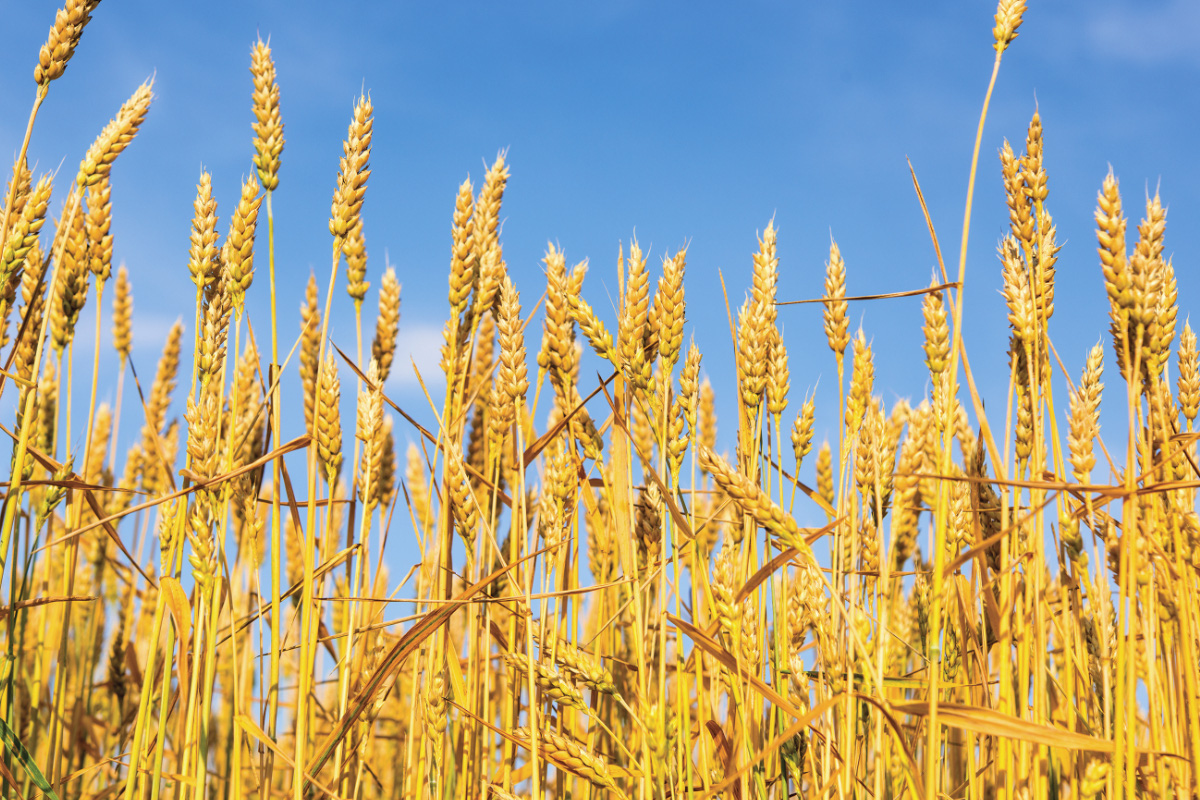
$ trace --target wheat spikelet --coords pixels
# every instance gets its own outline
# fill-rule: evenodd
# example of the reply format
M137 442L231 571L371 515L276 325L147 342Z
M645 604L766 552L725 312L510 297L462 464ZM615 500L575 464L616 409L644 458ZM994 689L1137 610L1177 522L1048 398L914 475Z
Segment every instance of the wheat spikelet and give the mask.
M129 608L131 604L131 589L127 589L122 592L122 601L117 604L117 614L116 629L110 644L107 662L107 678L109 691L115 696L119 707L123 704L126 694L125 671L125 657L127 628Z
M373 494L363 482L371 485L377 479L383 457L384 436L383 438L382 386L379 382L379 367L373 358L367 370L367 379L359 389L356 416L356 435L363 444L362 459L359 472L360 476L359 497L363 501L373 498Z
M368 96L361 95L355 107L347 136L343 143L343 156L341 160L337 187L333 195L329 229L340 247L353 228L360 214L367 181L370 172L369 163L373 124L373 107Z
M570 298L572 294L564 254L550 242L543 261L546 267L547 285L544 331L536 362L540 369L549 372L552 382L563 393L576 369L574 321L571 316Z
M495 798L495 800L527 800L524 796L518 795L508 791L496 784L488 784L488 797Z
M872 498L880 470L879 451L883 444L883 418L878 400L870 399L854 444L854 476L856 485L863 503L864 509L873 514L873 503Z
M501 203L509 174L505 162L504 153L500 152L487 172L482 186L473 207L472 218L471 258L477 275L478 288L473 311L477 315L493 308L499 296L500 286L506 271L498 239L499 213Z
M514 403L523 405L528 387L528 381L518 293L507 275L501 288L497 325L500 347L500 365L496 374L496 385L498 398L493 398L498 404L492 418L492 436L497 442L505 436L514 418Z
M699 397L699 434L698 441L701 446L711 449L716 446L717 430L717 416L715 410L715 393L709 380L706 376L700 386Z
M1025 190L1022 159L1015 155L1009 142L1005 139L1000 155L1001 168L1006 200L1009 210L1010 226L1013 236L1020 241L1031 244L1034 240L1034 230L1033 207L1031 199Z
M114 348L122 360L122 364L128 360L132 346L132 298L127 268L123 265L118 268L113 305L113 340Z
M188 266L192 281L199 288L205 290L218 279L220 267L217 243L219 235L217 230L216 201L212 196L212 176L206 171L201 174L194 206Z
M219 472L217 421L219 417L219 393L215 386L200 390L200 397L196 399L189 398L186 416L188 427L187 451L193 472L201 478L211 478Z
M440 740L445 731L447 723L445 696L446 687L444 674L440 670L427 678L425 687L422 691L423 717L426 738L435 741Z
M565 769L588 781L597 788L606 789L621 800L625 800L625 796L619 789L604 760L573 740L559 734L547 726L540 726L538 733L539 748L544 756L558 763ZM531 746L532 740L529 729L524 727L513 731L512 736L527 747Z
M861 328L854 341L854 350L853 367L850 390L846 401L845 424L848 431L852 433L856 432L862 423L870 401L874 378L873 354L871 348L867 343Z
M6 296L11 295L15 300L15 287L19 283L29 251L37 244L39 233L44 224L52 189L52 180L50 175L41 177L35 187L27 193L16 221L10 228L7 241L0 256L0 287L4 287ZM12 302L10 298L9 308Z
M456 529L463 540L469 558L473 558L475 547L475 540L479 527L479 518L475 502L461 457L453 450L448 450L446 458L447 471L446 478L451 513L456 524Z
M379 311L376 323L376 330L371 349L372 359L378 363L379 380L381 384L387 381L394 358L400 316L401 286L396 277L395 269L389 266L381 280L379 299Z
M753 255L754 268L753 272L752 295L754 301L764 307L769 324L774 325L776 321L776 310L775 306L778 275L777 232L771 219L759 240L759 251Z
M685 317L684 278L686 254L686 247L677 251L674 257L663 259L663 274L659 281L654 301L654 308L657 313L655 337L657 341L658 352L670 369L677 360L681 350Z
M1129 281L1125 235L1127 222L1123 215L1118 183L1110 168L1098 195L1095 216L1100 259L1107 292L1114 314L1124 303L1122 298L1129 288Z
M300 321L301 329L299 351L299 369L301 378L306 426L309 433L313 433L313 414L317 391L318 362L320 357L321 327L319 300L319 290L315 277L311 273L306 287L305 301L300 308Z
M1035 324L1036 310L1028 279L1028 274L1020 248L1017 241L1007 236L1001 243L999 254L1003 267L1003 292L1008 308L1008 318L1013 332L1023 343L1031 345L1035 342L1037 334Z
M1178 288L1172 261L1168 259L1164 262L1160 260L1160 278L1158 282L1161 288L1156 294L1156 323L1151 330L1152 337L1147 346L1148 353L1153 360L1150 367L1153 374L1161 374L1165 368L1170 356L1170 349L1175 336L1178 312Z
M619 356L611 335L604 324L595 313L591 306L577 294L573 294L569 299L572 315L584 336L597 354L619 368L620 364Z
M1070 419L1068 437L1070 456L1076 480L1084 484L1089 483L1091 471L1095 463L1093 448L1094 441L1099 431L1099 407L1103 385L1100 381L1103 369L1103 348L1098 344L1089 351L1086 365L1077 391L1070 397Z
M1190 425L1194 423L1200 408L1200 368L1197 355L1197 337L1189 323L1185 323L1184 329L1181 335L1178 356L1178 368L1179 376L1177 380L1178 396L1178 403L1184 416Z
M1166 212L1157 193L1154 198L1147 198L1145 215L1138 227L1138 240L1129 259L1131 284L1130 288L1131 302L1125 304L1130 310L1134 323L1149 327L1156 322L1156 302L1158 298L1155 290L1161 286L1161 279L1157 274L1162 265L1163 242Z
M806 455L811 451L815 420L815 405L813 397L809 397L805 401L797 415L791 434L791 439L795 461L795 467L797 475Z
M679 379L680 400L684 416L690 432L695 436L700 400L699 373L701 362L701 354L699 349L693 341L689 347Z
M108 174L114 161L133 139L145 118L152 99L152 82L146 82L139 86L118 112L117 116L107 124L87 152L81 163L76 180L79 187L89 186Z
M192 545L192 552L189 556L189 562L192 567L194 580L198 591L203 595L213 588L213 584L217 571L217 550L213 536L211 519L199 500L192 505L186 521L186 534Z
M636 241L631 242L627 276L618 327L617 341L622 361L632 369L639 359L639 350L643 361L646 329L649 317L649 275L641 248ZM623 251L619 256L618 270L624 269ZM633 371L639 372L640 368Z
M1039 112L1035 109L1027 131L1026 152L1021 161L1021 178L1024 184L1024 193L1033 204L1043 202L1048 196L1047 178L1043 163L1043 132Z
M85 220L86 235L88 243L88 263L90 271L96 276L98 285L106 281L111 273L112 248L111 223L112 219L111 186L107 174L88 187L87 214Z
M487 172L477 200L474 205L473 222L474 237L473 246L480 262L484 253L497 245L498 239L499 211L509 175L505 160L505 154L500 152Z
M635 505L634 534L639 549L639 566L644 570L658 563L662 553L663 535L663 503L661 494L656 484L651 483L639 492Z
M778 420L787 406L787 397L790 386L786 347L783 342L783 338L778 329L773 326L769 329L769 337L766 392L768 409Z
M771 327L763 305L748 298L739 312L737 333L738 341L738 362L740 377L739 385L742 402L753 412L760 405L767 382L767 369Z
M394 436L393 431L394 423L391 414L384 414L380 435L381 442L379 446L379 462L377 466L377 474L372 477L372 492L368 500L370 504L376 507L388 505L395 490L396 460Z
M807 558L812 558L811 551L794 519L772 502L753 481L736 471L710 449L702 445L699 449L700 462L724 492L730 496L744 513L750 515L760 525L779 538L784 548L795 548Z
M215 377L220 378L225 363L230 321L233 309L233 300L231 296L230 277L227 270L222 269L214 282L208 285L209 300L204 313L197 360L197 368L198 376L202 384L206 384Z
M1039 239L1034 256L1034 278L1033 287L1036 307L1038 312L1041 331L1046 331L1048 321L1054 312L1054 295L1055 267L1058 253L1061 249L1056 240L1056 229L1048 212L1043 207L1038 214L1038 233Z
M727 636L733 638L736 634L736 627L741 618L735 618L736 611L734 606L737 580L736 547L726 544L719 553L714 564L711 583L713 595L713 613L722 632Z
M824 328L829 346L838 357L842 357L849 342L848 326L849 322L847 315L848 304L844 299L846 291L845 278L845 265L836 242L831 242L829 259L826 265L824 316Z
M333 353L328 353L324 366L320 371L320 381L315 410L315 435L318 457L324 467L327 482L331 487L335 483L340 470L342 459L342 440L339 410L340 400L340 383L337 373L337 362Z
M90 16L101 0L66 0L65 6L56 13L55 22L50 29L46 42L41 48L37 65L34 70L34 80L41 87L45 87L63 74L79 42L84 28L90 20Z
M363 232L363 224L361 215L355 218L342 246L342 251L346 260L347 292L356 304L356 308L360 307L371 284L365 280L367 265L367 254Z
M86 302L89 287L88 276L87 241L85 220L83 214L74 214L71 219L71 226L65 233L65 245L59 279L55 286L56 295L50 299L50 327L55 350L61 354L72 341L80 313Z
M949 328L941 291L926 293L922 306L924 321L924 350L926 354L926 363L935 380L946 368L950 353ZM936 282L931 281L931 288Z
M1089 760L1079 785L1080 797L1084 800L1095 800L1103 795L1107 786L1111 764L1102 758L1097 757Z
M830 445L826 440L818 451L818 457L816 466L817 482L817 494L831 506L834 502L832 460L832 453Z
M1026 0L999 0L995 17L995 26L993 30L994 42L993 46L998 56L1004 52L1012 41L1018 36L1017 31L1022 22L1023 15L1026 9Z
M23 213L25 204L28 199L32 181L32 173L26 159L15 159L13 166L13 176L9 181L6 187L6 197L12 197L10 212L13 218L19 218Z
M554 660L564 672L595 691L612 695L616 693L616 687L611 672L594 657L567 642L560 641L555 644L553 654Z
M670 404L668 416L667 445L668 467L674 485L678 485L685 455L689 442L689 437L684 429L685 413L682 403L677 399Z
M469 299L479 278L477 266L472 259L473 233L471 222L473 207L473 189L469 179L463 182L458 189L453 217L451 258L449 280L449 302L452 317L457 319L466 308Z
M252 175L243 182L239 202L234 212L222 254L225 265L228 270L234 308L240 316L242 312L245 292L249 289L253 278L253 252L257 219L262 200L257 179Z
M284 145L283 126L279 106L279 91L274 64L269 45L259 38L251 49L251 70L254 88L252 95L255 122L251 125L255 135L254 144L255 153L254 160L260 182L265 190L269 192L277 188L281 153Z
M565 678L553 664L543 661L533 663L534 681L542 690L543 695L562 706L570 706L586 712L588 708L581 692ZM518 653L507 653L503 656L508 665L516 669L518 677L527 675L530 667L530 660L528 656Z

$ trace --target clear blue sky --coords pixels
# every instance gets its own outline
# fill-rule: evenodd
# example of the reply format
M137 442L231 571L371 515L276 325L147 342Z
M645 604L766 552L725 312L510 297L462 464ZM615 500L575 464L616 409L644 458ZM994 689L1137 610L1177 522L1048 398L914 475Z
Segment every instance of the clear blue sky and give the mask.
M506 147L512 175L503 208L504 256L527 303L543 290L539 260L549 239L564 247L569 261L591 259L585 294L610 321L617 246L635 232L653 260L689 242L687 290L690 322L729 420L733 361L717 271L723 269L735 306L748 285L756 234L773 215L779 228L780 300L819 296L831 231L847 259L850 295L926 286L935 260L904 161L912 159L947 253L956 254L973 136L991 64L992 0L900 4L889 2L341 3L253 0L195 3L106 0L98 9L65 76L54 84L37 126L30 157L40 171L62 167L70 175L91 139L141 80L154 73L156 101L137 140L114 167L115 253L131 270L135 296L135 360L142 376L150 376L167 329L178 316L191 324L193 290L185 267L194 187L202 167L213 173L224 232L242 177L251 171L249 50L257 34L270 38L278 69L287 139L276 205L282 329L291 333L309 269L327 275L330 244L327 219L342 139L359 89L370 91L376 111L373 168L364 208L373 306L386 252L403 281L402 344L432 378L444 315L451 213L456 185ZM990 407L1004 407L1006 328L995 247L1007 224L996 153L1004 137L1020 143L1036 102L1044 120L1050 208L1063 241L1053 338L1073 375L1108 324L1092 228L1095 194L1110 163L1119 176L1130 216L1139 215L1145 190L1159 186L1168 209L1167 251L1174 256L1185 315L1200 296L1200 158L1196 146L1200 77L1200 6L1187 0L1034 2L1004 61L984 138L968 271L966 341ZM0 149L15 154L33 93L32 66L58 4L44 0L0 1L6 46L0 50ZM853 305L876 349L877 391L888 401L925 392L917 299ZM819 431L834 424L833 361L821 332L819 305L780 311L792 360L793 406L820 377ZM398 402L417 411L425 405L401 353L390 390ZM260 332L268 325L265 258L247 301ZM340 288L333 337L344 346L353 344L352 305ZM101 398L115 393L111 379L101 384ZM90 306L79 327L88 342ZM398 423L400 448L410 434Z

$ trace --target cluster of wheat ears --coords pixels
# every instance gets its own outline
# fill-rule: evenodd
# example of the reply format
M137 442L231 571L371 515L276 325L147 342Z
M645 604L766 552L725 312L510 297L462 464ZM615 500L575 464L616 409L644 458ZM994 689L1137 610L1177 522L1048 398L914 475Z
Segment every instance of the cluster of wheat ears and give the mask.
M361 217L372 137L372 102L360 97L348 129L330 215L331 271L325 287L311 279L297 325L276 320L272 205L284 142L275 66L263 41L252 46L254 166L221 238L209 174L198 183L187 268L196 290L193 335L172 329L151 384L125 393L131 342L131 285L124 267L115 276L111 340L97 326L87 409L72 389L74 330L93 280L99 309L112 263L110 169L150 110L151 85L141 85L98 136L64 190L53 238L44 234L54 176L33 177L24 160L39 108L66 67L99 0L66 0L39 55L34 106L4 201L0 298L4 351L0 389L17 398L0 536L4 655L0 663L0 792L4 797L173 798L708 798L1196 797L1200 734L1195 424L1200 398L1196 334L1178 324L1176 277L1163 253L1164 207L1153 197L1131 243L1115 177L1103 178L1095 218L1115 363L1130 423L1107 448L1098 435L1105 347L1095 346L1075 381L1050 342L1058 251L1037 114L1020 153L1004 143L999 164L1010 215L998 256L1011 328L1004 426L986 418L961 335L970 190L958 265L921 294L930 397L888 408L873 392L872 345L849 330L845 262L832 245L820 301L838 378L837 440L817 448L814 489L799 480L812 447L816 410L810 397L790 417L788 355L778 324L776 230L768 224L753 257L752 286L731 327L736 363L736 452L718 454L713 386L702 376L700 350L685 345L684 249L664 259L656 287L636 242L619 259L616 322L605 322L585 298L585 267L548 248L542 300L524 305L506 270L497 224L508 172L500 156L476 190L468 179L457 190L450 237L449 306L441 364L446 380L435 429L422 428L383 393L396 350L401 285L390 268L379 280L374 339L364 348L361 315L370 291ZM347 355L328 340L328 319L344 285L355 305L358 351ZM1025 10L1024 0L1001 0L995 17L992 86ZM399 581L384 565L389 529L416 537L422 559ZM121 356L115 408L96 404L101 340ZM271 296L269 358L244 317L251 287ZM122 400L140 407L141 431L117 459ZM399 473L391 411L417 441ZM283 431L281 407L303 403L305 430ZM823 510L828 525L800 528L794 505ZM584 350L593 350L608 379L580 378ZM341 393L354 387L356 417L341 419ZM1094 482L1099 443L1112 483ZM972 192L988 101L984 100L970 181ZM254 276L264 238L271 274ZM541 324L535 373L526 346ZM178 399L184 345L194 352Z

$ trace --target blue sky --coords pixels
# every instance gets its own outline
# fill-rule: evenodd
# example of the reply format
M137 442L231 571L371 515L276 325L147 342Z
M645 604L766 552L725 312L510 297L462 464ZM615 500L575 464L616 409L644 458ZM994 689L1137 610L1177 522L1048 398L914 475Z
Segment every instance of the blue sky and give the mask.
M723 271L735 308L748 285L756 234L773 216L780 233L780 300L818 297L831 232L847 260L850 295L920 288L928 283L935 259L907 173L906 156L917 169L946 253L956 255L974 130L991 65L992 1L795 3L340 3L259 1L188 3L105 0L65 75L53 85L35 131L30 161L70 175L89 142L141 80L154 74L156 99L142 133L113 169L115 253L131 270L135 299L135 363L149 377L167 329L178 316L190 325L193 291L186 269L191 204L201 167L212 171L224 231L242 179L251 169L249 49L257 34L270 38L280 79L286 140L276 207L281 329L296 332L298 307L310 268L324 281L330 248L327 220L342 138L358 91L370 91L376 111L372 172L364 209L373 307L386 253L403 283L402 342L428 377L436 379L455 189L467 174L477 181L498 150L506 147L512 175L502 211L505 259L527 305L543 291L540 259L550 239L564 247L569 261L590 258L586 297L611 321L617 247L635 233L653 261L688 242L688 316L728 421L732 416L732 354L718 276ZM1007 331L995 247L1007 224L996 153L1004 137L1020 143L1036 102L1044 120L1050 208L1063 243L1051 335L1073 376L1108 324L1091 220L1097 189L1111 163L1133 217L1157 185L1168 207L1167 252L1174 255L1185 316L1200 295L1194 265L1200 257L1200 159L1195 148L1200 79L1200 7L1185 0L1075 2L1032 3L1020 35L1005 57L984 137L968 265L966 343L989 407L1003 409ZM33 94L32 67L57 3L0 1L7 46L0 51L0 149L15 155ZM925 389L917 299L854 304L850 315L875 342L878 394L919 399ZM819 378L818 438L835 423L834 364L821 332L819 305L780 310L792 361L793 409ZM399 403L430 418L402 353L389 391ZM247 305L263 337L268 323L266 263L262 257ZM332 337L344 347L353 344L352 304L339 286ZM90 342L90 306L80 324L80 342ZM106 374L100 398L113 397L116 381Z

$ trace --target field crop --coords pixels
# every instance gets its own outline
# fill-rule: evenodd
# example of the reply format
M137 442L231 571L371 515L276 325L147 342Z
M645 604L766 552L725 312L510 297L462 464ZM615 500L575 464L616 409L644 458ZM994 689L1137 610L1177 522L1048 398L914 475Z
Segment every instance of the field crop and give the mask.
M834 242L825 267L822 340L784 341L775 222L767 223L740 276L724 275L728 304L702 313L728 322L737 378L714 387L689 336L686 247L653 264L635 239L621 247L615 310L554 244L544 252L545 285L517 286L506 268L500 219L510 165L501 153L479 182L459 185L450 224L442 396L429 398L435 425L424 427L386 396L388 375L413 368L398 357L400 277L368 261L361 212L370 184L375 106L363 93L349 118L330 206L327 273L310 279L302 309L278 307L274 220L287 117L270 48L261 38L251 48L253 135L238 203L219 217L210 173L197 182L187 266L195 298L166 339L153 376L128 370L134 289L128 270L113 270L111 174L153 110L153 83L138 86L74 168L34 175L25 159L40 109L64 74L99 0L65 0L34 69L35 101L4 197L0 270L1 392L17 414L2 426L12 452L0 520L2 796L29 798L638 798L1196 798L1200 754L1200 527L1195 425L1200 403L1197 337L1180 308L1175 270L1164 252L1165 208L1157 194L1127 211L1116 175L1097 176L1095 279L1107 289L1110 334L1078 363L1053 345L1057 240L1040 115L1034 111L1025 137L981 164L987 108L1002 62L1018 51L1025 0L1001 0L994 18L994 63L975 142L959 253L942 253L931 217L925 216L940 271L917 295L923 312L925 398L887 403L875 390L871 332L851 329L851 302L890 302L891 296L847 297L847 265ZM1010 325L1007 353L975 354L961 335L975 270L999 270ZM1003 183L1009 215L995 262L968 265L967 245L976 180ZM836 369L838 405L825 408L793 391L788 349L822 353ZM87 348L73 348L81 309L109 302L114 324ZM353 304L357 333L352 353L330 341L332 304ZM982 398L970 367L979 361L1008 370L1007 395ZM388 541L415 539L421 558L405 575L389 570ZM1129 425L1100 435L1101 403L1123 408ZM720 392L736 411L719 440L715 410ZM101 347L116 350L120 376L100 375ZM270 297L270 316L252 320L248 292ZM817 419L833 420L834 441L815 442ZM114 406L97 402L100 382L116 381ZM401 429L419 443L398 454Z

